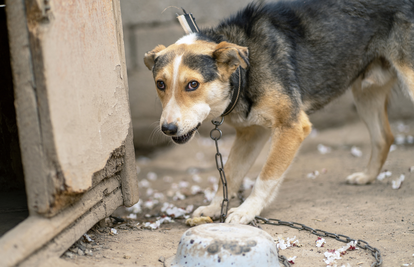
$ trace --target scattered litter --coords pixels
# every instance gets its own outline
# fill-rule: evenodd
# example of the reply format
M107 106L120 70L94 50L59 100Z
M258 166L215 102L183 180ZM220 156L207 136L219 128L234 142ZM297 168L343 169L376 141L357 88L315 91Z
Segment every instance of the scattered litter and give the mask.
M110 235L117 235L118 233L116 229L112 228L111 227Z
M181 192L177 191L176 190L174 197L173 195L173 199L174 201L179 200L184 200L186 198L185 195L184 196Z
M153 198L156 199L160 200L164 199L164 194L162 193L156 192L153 194Z
M155 181L157 178L157 174L153 172L148 172L147 174L147 178L151 181Z
M191 185L191 194L194 195L199 193L203 191L202 190L201 187L197 185L193 185L192 187Z
M124 255L123 258L126 259L131 259L131 256L129 255Z
M144 202L144 207L148 209L152 209L155 205L159 203L157 200L148 200Z
M187 206L187 208L186 209L180 208L177 207L172 204L165 202L167 203L163 203L163 205L161 209L161 212L165 212L167 215L172 216L176 218L183 216L186 214L190 213L193 210L194 206L192 205Z
M377 180L381 181L387 177L391 177L392 173L389 171L386 170L382 172L377 176Z
M126 217L129 219L137 219L137 215L133 213L130 214Z
M414 166L411 166L409 169L410 174L412 172L414 172ZM414 257L414 254L413 255Z
M403 175L402 173L399 178L395 180L392 181L392 189L398 189L401 187L403 180L404 182L405 177L404 173Z
M142 188L146 188L150 186L150 183L147 181L149 180L143 179L138 183L138 186Z
M214 184L218 183L218 179L214 176L209 176L208 178L208 182Z
M296 239L296 236L292 237L294 238L287 238L286 240L283 238L278 238L278 240L277 242L275 241L278 249L283 250L287 249L289 247L300 247L303 245L299 244L299 240Z
M211 218L207 216L208 217L199 217L191 218L187 219L185 223L191 227L203 224L209 223L213 223L212 219Z
M178 185L179 188L185 188L189 187L189 182L185 181L180 181Z
M83 235L85 242L90 243L92 243L94 240L90 238L90 236L86 234Z
M174 179L170 176L164 176L163 179L164 182L171 183L173 180Z
M326 267L335 266L336 266L336 261L337 259L341 259L341 256L345 255L348 250L351 251L357 249L358 249L357 246L358 241L351 241L344 246L339 249L335 250L335 249L329 250L323 254L327 258L323 260L328 266ZM346 265L341 265L344 266Z
M401 122L399 122L397 126L398 131L401 132L408 132L410 129L409 125L407 125Z
M172 183L170 187L171 189L175 190L179 189L178 184L174 183Z
M154 230L158 229L159 228L161 224L173 222L172 218L167 216L168 217L159 218L157 221L153 222L148 222L144 223L141 227L145 229ZM136 225L138 226L141 224L139 223Z
M149 196L153 195L154 191L152 188L148 188L146 192L147 196Z
M192 177L192 180L197 183L199 183L203 180L202 179L198 174L194 174Z
M324 167L321 171L322 175L323 174L327 173L327 169L325 168Z
M400 145L404 144L405 142L405 136L401 134L397 134L395 138L395 144Z
M324 238L318 237L316 241L315 240L316 246L317 247L323 247L326 242Z
M397 146L394 144L393 143L390 147L389 153L390 152L397 150Z
M406 142L409 144L413 144L414 142L414 136L410 135L409 134L406 138Z
M189 213L191 213L193 211L194 207L194 205L188 205L186 208L186 212Z
M255 184L255 180L250 179L249 177L245 177L243 180L243 188L244 190L248 190L252 188L253 188L254 184Z
M137 213L141 213L142 212L141 203L142 205L142 201L141 199L137 202L139 203L137 203L131 207L126 208L126 211L131 212L137 214Z
M320 172L319 174L319 171L316 170L312 172L307 174L307 178L314 179L319 176Z
M317 148L320 153L322 154L326 154L331 152L332 150L331 148L322 144L318 144Z
M358 147L354 146L351 148L351 154L356 157L361 157L363 153L362 152Z
M297 256L292 256L294 257L290 257L287 259L289 263L294 264L296 263L294 261L296 260Z
M216 193L218 188L218 184L217 183L213 185L213 189L209 188L207 188L204 192L205 197L204 202L211 202L214 197Z

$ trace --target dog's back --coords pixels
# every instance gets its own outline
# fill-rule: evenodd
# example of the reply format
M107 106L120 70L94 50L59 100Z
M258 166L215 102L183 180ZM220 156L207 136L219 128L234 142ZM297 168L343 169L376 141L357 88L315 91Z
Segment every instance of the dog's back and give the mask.
M395 67L404 83L412 83L414 75L406 66L414 66L414 27L414 1L394 1L382 0L376 1L338 0L314 0L310 1L280 2L263 5L250 5L236 15L220 24L217 28L205 32L208 37L224 36L231 42L250 48L250 77L260 76L269 79L282 76L285 78L277 82L282 83L288 94L294 97L300 95L307 114L317 110L350 88L358 77L365 74L371 65L371 70L376 68L371 64L381 62L380 70ZM262 90L253 85L248 90ZM273 75L281 72L285 75Z

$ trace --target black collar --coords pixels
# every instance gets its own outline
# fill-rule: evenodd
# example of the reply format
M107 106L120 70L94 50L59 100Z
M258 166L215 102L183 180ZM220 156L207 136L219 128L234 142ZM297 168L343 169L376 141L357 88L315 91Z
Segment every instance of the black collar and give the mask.
M239 82L237 88L236 86L232 87L232 92L233 90L231 102L229 104L226 109L221 115L221 117L223 117L231 113L237 104L240 96L241 88L242 84L241 79L241 68L239 65L238 70L239 78Z

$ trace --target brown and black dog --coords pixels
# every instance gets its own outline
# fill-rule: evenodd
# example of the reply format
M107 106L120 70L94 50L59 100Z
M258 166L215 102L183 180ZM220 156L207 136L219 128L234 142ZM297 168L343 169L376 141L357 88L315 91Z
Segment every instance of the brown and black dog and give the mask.
M229 196L235 195L244 177L267 141L271 136L271 147L265 164L250 195L243 204L230 210L226 222L247 224L274 200L285 173L303 141L312 129L307 115L322 107L349 89L353 92L358 113L369 129L372 145L371 157L366 170L347 176L347 182L353 184L366 184L374 181L386 159L393 139L386 112L387 99L393 87L402 87L409 97L414 98L414 2L406 0L310 0L306 1L272 3L263 5L252 4L216 27L187 35L168 47L160 45L145 55L145 64L152 72L163 108L160 124L161 130L175 142L181 144L189 141L204 120L219 117L230 103L236 87L241 89L239 100L233 111L226 117L226 121L236 129L237 135L225 167L229 188ZM192 216L219 216L222 199L222 192L218 192L210 205L198 208Z

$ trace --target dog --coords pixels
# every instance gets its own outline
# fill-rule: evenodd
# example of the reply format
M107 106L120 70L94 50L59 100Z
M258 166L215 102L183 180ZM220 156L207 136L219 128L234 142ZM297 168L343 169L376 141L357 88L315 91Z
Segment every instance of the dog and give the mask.
M309 0L256 4L251 4L215 27L186 35L170 46L159 45L145 54L144 62L153 75L157 92L163 107L160 123L161 131L176 143L183 144L191 140L202 121L220 117L231 103L235 108L225 117L225 121L236 129L236 137L224 169L227 177L229 196L235 196L244 177L267 141L271 138L269 154L249 197L239 207L230 209L225 222L247 224L274 200L286 172L302 142L312 130L308 115L320 109L349 89L353 93L358 114L365 123L370 133L372 147L370 160L365 170L349 175L345 180L351 184L361 185L373 182L381 170L394 139L389 124L387 114L387 100L393 87L403 88L408 97L414 98L414 2L410 0ZM203 216L219 217L223 194L219 190L210 204L194 210L193 216ZM238 98L236 104L232 99L237 92Z

